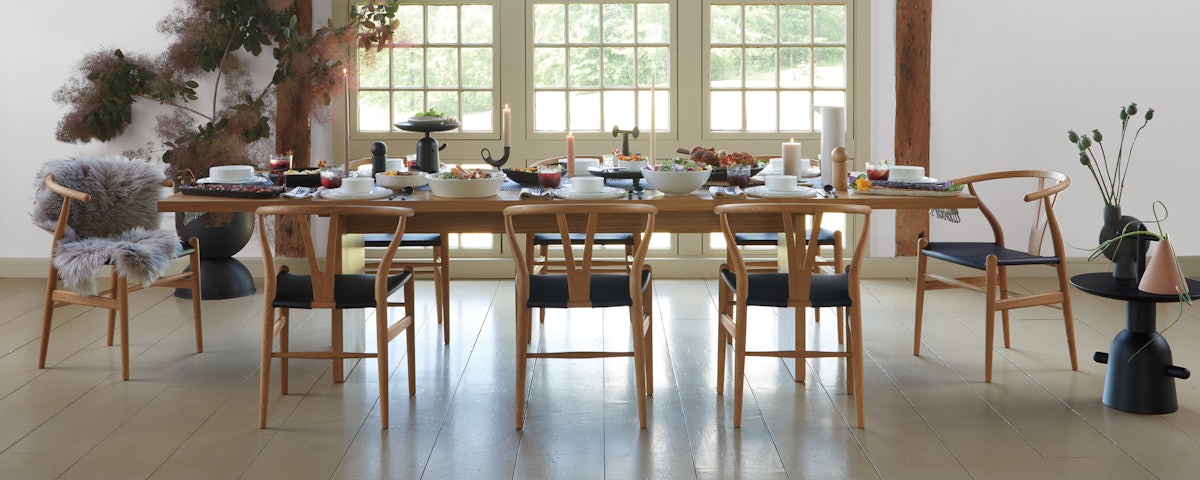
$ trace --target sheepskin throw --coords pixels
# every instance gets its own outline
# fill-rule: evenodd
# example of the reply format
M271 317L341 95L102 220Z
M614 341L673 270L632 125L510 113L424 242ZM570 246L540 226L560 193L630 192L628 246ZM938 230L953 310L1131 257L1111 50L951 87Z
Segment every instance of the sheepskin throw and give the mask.
M89 194L92 200L88 202L73 201L64 238L55 248L53 261L66 288L83 294L96 295L95 274L105 264L113 264L118 273L134 283L149 284L157 280L169 266L169 262L179 254L182 243L174 232L158 229L159 221L156 205L165 177L160 170L145 162L120 158L79 158L70 160L54 160L46 163L36 177L35 208L33 214L33 224L53 233L64 198L45 187L44 178L50 173L60 185Z

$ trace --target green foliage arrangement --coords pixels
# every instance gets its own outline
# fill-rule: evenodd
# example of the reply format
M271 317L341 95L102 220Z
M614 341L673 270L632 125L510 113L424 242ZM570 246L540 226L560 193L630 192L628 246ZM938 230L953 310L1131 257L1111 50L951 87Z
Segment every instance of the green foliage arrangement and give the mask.
M343 72L354 46L378 51L389 45L399 23L394 18L399 0L373 1L356 11L345 25L336 26L331 23L307 35L301 34L293 0L185 0L158 24L159 31L174 38L157 57L101 49L85 56L80 63L78 75L70 79L55 92L53 100L70 108L58 124L56 139L67 142L109 141L122 135L135 120L133 105L140 100L169 106L173 112L158 116L155 132L163 148L161 156L171 175L188 168L198 177L206 176L211 165L252 164L251 145L270 136L275 110L274 92L279 88L297 88L306 103L292 106L292 113L307 118L317 109L330 103L332 96L346 88ZM267 85L253 85L246 56L256 57L269 50L276 62L274 73ZM212 106L199 106L197 92L203 81L212 84Z
M1097 184L1106 205L1115 207L1120 205L1124 187L1135 144L1140 133L1154 116L1154 110L1150 108L1145 110L1143 123L1134 133L1127 150L1125 144L1127 129L1131 119L1135 120L1138 110L1137 103L1132 103L1120 108L1121 132L1115 161L1111 164L1102 143L1104 135L1097 129L1092 130L1090 138L1088 134L1080 135L1072 129L1068 131L1067 139L1079 149L1079 162L1088 168ZM1094 149L1099 149L1101 155L1097 157Z

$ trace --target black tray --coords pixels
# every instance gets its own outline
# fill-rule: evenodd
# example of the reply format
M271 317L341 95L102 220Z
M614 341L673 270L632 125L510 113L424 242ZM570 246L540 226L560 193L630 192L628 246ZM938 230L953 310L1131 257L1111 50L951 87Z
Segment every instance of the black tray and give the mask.
M198 185L180 186L179 192L188 195L192 195L258 199L273 198L277 197L287 189L283 186L263 185L244 185L232 186L228 184L204 184Z

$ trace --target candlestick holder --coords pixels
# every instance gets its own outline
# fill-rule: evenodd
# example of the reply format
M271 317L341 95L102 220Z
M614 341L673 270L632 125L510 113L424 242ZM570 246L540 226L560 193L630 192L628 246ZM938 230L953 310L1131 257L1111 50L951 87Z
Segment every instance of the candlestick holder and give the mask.
M614 125L612 131L613 138L623 135L622 140L621 155L630 155L629 138L631 134L634 138L638 138L640 133L639 128L636 126L629 130L622 130L616 125Z
M483 159L487 164L497 168L501 167L508 161L511 150L511 146L505 146L503 149L503 156L499 159L494 159L489 149L485 147L481 149L481 155Z

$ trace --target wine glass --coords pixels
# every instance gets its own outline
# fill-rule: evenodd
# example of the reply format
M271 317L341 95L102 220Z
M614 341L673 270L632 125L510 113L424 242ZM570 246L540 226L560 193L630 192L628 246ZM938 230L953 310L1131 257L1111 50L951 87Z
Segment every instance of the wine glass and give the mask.
M553 194L553 190L560 186L562 177L561 175L561 171L558 164L554 164L552 165L542 165L538 167L538 178L539 184L544 190L549 189L551 194Z

